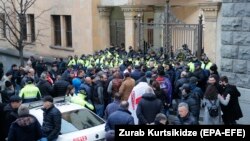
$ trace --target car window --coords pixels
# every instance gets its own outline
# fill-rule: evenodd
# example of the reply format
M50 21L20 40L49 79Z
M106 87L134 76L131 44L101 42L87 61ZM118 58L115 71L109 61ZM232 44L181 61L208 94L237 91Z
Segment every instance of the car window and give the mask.
M86 109L79 109L81 110L76 110L63 113L62 114L62 124L61 133L63 134L72 132L89 128L97 126L102 124L105 122L102 119L93 113Z

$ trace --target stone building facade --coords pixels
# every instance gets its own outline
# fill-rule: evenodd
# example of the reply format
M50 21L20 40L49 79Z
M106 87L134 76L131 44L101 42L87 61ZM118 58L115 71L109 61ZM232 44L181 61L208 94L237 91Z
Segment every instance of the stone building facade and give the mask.
M135 37L137 32L135 22L135 18L140 13L143 17L143 22L153 21L157 22L164 11L166 0L73 0L37 0L35 4L27 11L27 42L32 42L32 33L38 33L43 36L38 36L38 40L31 45L25 48L25 51L29 51L39 55L59 57L64 57L71 55L91 54L98 50L99 50L109 47L112 42L113 28L111 25L115 20L121 20L123 25L122 32L126 49L130 46L136 47L139 46ZM218 17L220 10L220 0L170 0L171 10L174 15L185 24L198 24L199 15L204 15L204 43L205 51L212 61L218 63L218 51L215 50L218 48L216 37L217 37ZM0 36L0 43L1 47L11 47L4 38ZM155 43L159 38L156 32L153 32L152 39ZM145 38L148 38L148 33L145 32ZM34 20L34 23L29 22Z
M235 84L240 87L250 89L250 0L223 0L222 9L221 36L222 36L221 41L221 58L222 56L221 63L221 73L229 77L231 83Z

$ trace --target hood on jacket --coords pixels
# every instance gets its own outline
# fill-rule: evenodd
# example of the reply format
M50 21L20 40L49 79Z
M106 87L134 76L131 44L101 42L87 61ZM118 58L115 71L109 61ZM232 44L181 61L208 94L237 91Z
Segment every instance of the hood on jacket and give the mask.
M25 117L20 117L15 121L18 126L22 127L26 128L24 127L29 128L29 126L31 126L34 122L35 124L36 119L34 117L30 116L23 116Z
M156 95L152 93L146 93L142 95L142 98L148 100L155 100L156 99Z

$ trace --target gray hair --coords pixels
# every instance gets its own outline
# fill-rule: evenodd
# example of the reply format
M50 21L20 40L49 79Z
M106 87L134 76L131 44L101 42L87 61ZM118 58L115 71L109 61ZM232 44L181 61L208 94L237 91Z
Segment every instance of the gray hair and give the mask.
M155 94L152 88L151 87L147 87L145 90L145 93L150 93Z
M179 102L178 108L181 107L185 107L188 111L189 109L189 107L187 103L183 102L181 102L180 104Z
M155 118L155 121L167 120L167 119L166 115L162 113L158 113Z
M120 107L124 109L128 109L129 105L128 101L121 101L120 106Z
M22 116L30 114L29 113L29 108L27 106L23 105L21 105L18 109L18 116Z
M40 77L41 79L46 80L47 74L47 72L42 72L41 76Z

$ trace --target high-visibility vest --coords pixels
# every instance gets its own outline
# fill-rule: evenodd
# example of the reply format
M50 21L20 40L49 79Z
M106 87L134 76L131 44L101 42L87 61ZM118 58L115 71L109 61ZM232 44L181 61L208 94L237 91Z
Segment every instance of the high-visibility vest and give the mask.
M79 93L78 94L73 96L70 101L73 103L83 106L90 109L90 110L94 110L94 106L92 104L85 100L86 96L86 95Z
M214 64L212 62L208 62L206 65L203 61L201 67L203 69L210 70L210 67Z
M190 62L186 65L189 66L189 70L190 72L194 72L195 70L195 64L192 62Z
M37 87L33 84L28 84L23 87L25 88L22 88L19 94L19 98L20 96L23 100L27 99L25 100L30 99L41 98L41 94L39 88Z
M68 66L75 66L76 64L76 63L75 59L73 59L69 61Z
M78 59L77 62L77 64L82 64L80 65L84 66L84 61L82 59Z

